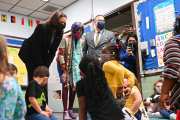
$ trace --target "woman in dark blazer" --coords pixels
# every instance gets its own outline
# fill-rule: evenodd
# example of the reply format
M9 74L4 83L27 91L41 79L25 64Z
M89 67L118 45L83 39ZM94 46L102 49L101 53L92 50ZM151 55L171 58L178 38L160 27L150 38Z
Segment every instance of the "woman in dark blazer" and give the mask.
M67 16L65 14L56 12L50 18L46 23L40 24L36 27L34 32L33 33L28 39L24 40L24 41L19 53L19 56L26 66L28 74L28 81L30 82L32 79L34 69L38 66L43 65L49 67L54 58L57 48L61 40L63 35L63 31L66 25Z

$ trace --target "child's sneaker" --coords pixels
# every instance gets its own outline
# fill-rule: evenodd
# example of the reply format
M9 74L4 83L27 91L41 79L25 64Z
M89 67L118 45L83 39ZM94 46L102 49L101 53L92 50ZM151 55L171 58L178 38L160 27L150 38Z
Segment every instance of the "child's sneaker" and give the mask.
M71 120L72 118L70 116L68 111L64 111L64 112L63 116L64 120Z
M74 114L73 110L69 110L69 112L68 110L69 114L72 119L76 119L76 115Z

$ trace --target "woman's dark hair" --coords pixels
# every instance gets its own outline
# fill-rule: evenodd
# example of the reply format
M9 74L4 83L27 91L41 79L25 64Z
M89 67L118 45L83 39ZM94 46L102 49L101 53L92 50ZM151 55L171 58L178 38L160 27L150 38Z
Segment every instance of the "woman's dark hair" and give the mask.
M135 38L136 42L137 43L133 45L133 52L136 56L137 55L138 49L138 44L137 46L138 39L136 34L132 32L130 34L129 32L125 43L126 48L127 48L129 43L128 42L129 38L131 37Z
M112 94L109 89L106 80L105 75L102 69L101 70L100 62L92 56L87 55L83 57L80 63L79 67L81 71L82 72L86 75L85 76L83 80L86 95L92 100L97 101L93 104L98 104L103 99L109 95L110 96L113 98Z
M131 37L135 38L136 41L138 41L137 35L136 34L131 32L130 34L129 32L126 40L126 43L128 43L128 39Z
M33 77L49 77L49 71L48 67L44 66L39 66L34 70L33 75Z
M180 16L177 16L175 21L174 28L174 35L176 35L180 34Z
M81 29L83 34L84 32L84 27L82 23L80 22L74 22L71 27L71 32L74 33L79 30Z
M103 49L102 48L102 53L109 53L110 55L109 61L110 60L118 60L119 62L119 46L117 44L109 43L110 44L105 45Z
M62 12L56 12L58 11L54 12L50 18L48 19L46 23L47 23L51 25L58 25L59 23L59 19L63 17L67 18L67 16Z
M109 101L109 103L116 105L114 97L111 91L108 86L107 81L105 77L105 75L101 67L100 63L98 59L92 56L87 55L83 57L80 63L79 67L82 73L84 73L84 78L82 79L82 83L84 92L87 99L86 100L89 104L86 105L90 105L86 107L89 113L90 113L101 106L104 101ZM123 119L124 117L124 115L120 108L117 107L119 106L116 106L119 114L119 120ZM91 107L94 106L96 107Z

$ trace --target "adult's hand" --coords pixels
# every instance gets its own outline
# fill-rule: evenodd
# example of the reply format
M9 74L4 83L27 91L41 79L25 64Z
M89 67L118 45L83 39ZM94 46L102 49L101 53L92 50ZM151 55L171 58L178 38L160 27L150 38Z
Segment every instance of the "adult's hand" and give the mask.
M61 78L64 84L65 83L66 84L69 78L68 73L65 71L64 71L61 77Z

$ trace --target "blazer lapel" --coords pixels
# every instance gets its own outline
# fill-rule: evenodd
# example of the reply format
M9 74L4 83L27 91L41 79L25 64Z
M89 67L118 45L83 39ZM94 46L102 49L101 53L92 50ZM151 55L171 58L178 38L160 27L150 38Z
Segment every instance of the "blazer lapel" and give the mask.
M95 47L94 38L94 36L95 32L93 31L89 37L90 37L89 40L89 44L93 46L94 47Z
M96 47L99 46L104 43L107 42L106 39L106 31L104 29L101 34L101 36L99 42Z

